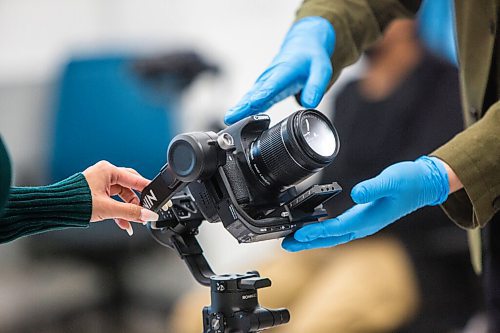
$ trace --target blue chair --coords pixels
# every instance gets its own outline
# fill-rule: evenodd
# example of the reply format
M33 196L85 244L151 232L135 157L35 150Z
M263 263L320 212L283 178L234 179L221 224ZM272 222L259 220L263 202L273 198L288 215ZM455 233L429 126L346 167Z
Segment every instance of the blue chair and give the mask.
M178 109L179 90L161 91L158 87L151 85L134 70L134 59L126 56L105 56L73 59L64 67L56 109L54 135L54 147L50 169L52 181L60 180L82 170L100 160L105 159L116 165L131 167L147 177L153 177L165 161L165 153L175 127L175 116L173 111Z

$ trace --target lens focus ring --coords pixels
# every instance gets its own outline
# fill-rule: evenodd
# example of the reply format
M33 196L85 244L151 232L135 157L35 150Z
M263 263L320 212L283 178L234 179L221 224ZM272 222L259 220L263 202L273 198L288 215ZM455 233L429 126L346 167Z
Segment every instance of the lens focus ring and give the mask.
M261 183L270 188L274 186L280 188L298 183L332 162L338 150L338 136L333 126L326 117L317 111L312 109L298 111L262 133L260 137L250 146L249 164ZM325 155L318 154L315 150L329 152ZM321 146L323 142L331 147Z
M257 141L256 146L255 155L262 157L260 162L257 157L258 164L262 170L259 176L266 179L267 186L273 183L282 186L289 185L294 178L298 180L308 176L313 171L305 169L295 161L285 146L282 136L282 126L286 126L286 122L282 122L262 134L261 138Z

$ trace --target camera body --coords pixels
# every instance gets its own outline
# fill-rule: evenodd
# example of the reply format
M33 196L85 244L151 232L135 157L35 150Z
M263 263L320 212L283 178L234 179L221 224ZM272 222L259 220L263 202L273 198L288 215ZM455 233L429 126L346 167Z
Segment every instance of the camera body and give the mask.
M160 213L160 220L151 224L154 229L171 228L201 217L211 223L222 222L225 228L241 243L253 242L284 237L306 223L315 222L327 214L321 205L342 190L337 183L312 186L300 194L293 185L301 181L330 163L338 151L338 137L335 130L327 118L315 110L300 110L271 128L268 115L257 115L246 118L219 132L201 132L181 134L174 139L169 147L168 163L143 193L144 206ZM297 134L302 125L305 131L310 129L315 123L319 129L328 130L328 138L335 140L332 147L325 154L317 156L303 148L323 142L325 135L315 140L311 131ZM171 210L158 209L170 198L174 204ZM305 135L312 138L309 143L300 141ZM171 191L176 187L173 178L180 182L179 190ZM332 145L327 139L326 144Z

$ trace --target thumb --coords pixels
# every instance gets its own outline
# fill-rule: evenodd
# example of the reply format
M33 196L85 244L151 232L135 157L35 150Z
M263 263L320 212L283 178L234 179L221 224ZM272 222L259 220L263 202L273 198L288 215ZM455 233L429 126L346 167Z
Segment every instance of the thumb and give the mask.
M353 188L351 192L351 196L354 202L358 204L363 204L374 201L381 198L391 195L392 189L392 183L390 179L385 175L382 174L374 178L369 179L358 184Z
M105 207L103 207L107 218L123 219L128 221L139 222L158 221L159 215L154 212L141 207L141 206L135 204L119 202L114 200L110 198L109 200L106 200Z

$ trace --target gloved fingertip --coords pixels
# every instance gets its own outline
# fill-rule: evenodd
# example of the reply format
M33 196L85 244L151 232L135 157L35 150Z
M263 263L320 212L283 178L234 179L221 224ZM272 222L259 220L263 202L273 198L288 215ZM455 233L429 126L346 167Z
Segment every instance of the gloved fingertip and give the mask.
M306 226L306 227L300 229L294 233L294 239L299 242L308 242L316 239L320 236L313 230L315 229L312 230Z
M232 112L234 113L227 113L224 118L224 123L227 125L231 125L235 123L239 120L245 117L241 114L237 112Z
M367 202L367 190L365 186L361 185L356 185L351 191L351 197L355 203L360 204L368 203Z
M298 252L304 250L305 250L305 248L299 244L290 244L283 248L287 251L293 253Z
M321 96L319 92L315 90L314 91L308 90L302 93L304 94L301 97L301 103L304 107L309 108L314 108L318 106Z
M231 126L234 122L234 118L233 120L234 116L231 114L226 114L224 118L224 123L229 126L230 124Z
M287 238L284 238L281 245L283 249L284 249L289 252L296 252L294 245L293 237L291 240L289 237L285 237Z
M295 253L293 252L298 252L299 250L300 249L296 249L294 246L287 244L282 244L282 248L288 252Z
M237 105L234 107L228 110L225 116L224 120L225 124L229 125L233 124L242 119L252 114L251 104L249 102L245 102Z
M258 101L266 99L270 97L273 92L273 90L271 89L262 89L257 91L251 96L250 100L253 101Z

